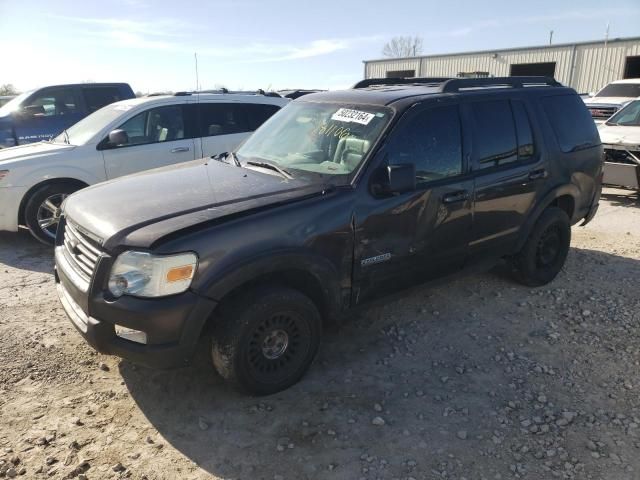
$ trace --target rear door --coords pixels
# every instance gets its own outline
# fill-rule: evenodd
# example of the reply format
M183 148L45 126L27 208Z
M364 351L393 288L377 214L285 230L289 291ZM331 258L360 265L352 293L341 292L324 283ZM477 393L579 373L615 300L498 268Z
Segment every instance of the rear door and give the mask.
M356 261L353 274L357 285L355 303L454 272L462 268L466 259L472 224L471 204L473 181L467 170L466 151L458 104L434 106L416 106L396 126L385 149L379 154L383 156L382 165L415 164L417 191L378 199L369 192L356 207Z
M546 160L540 148L536 148L528 107L524 99L510 99L502 96L479 99L463 103L465 121L472 133L472 167L474 179L474 219L469 251L473 259L485 258L492 254L502 256L514 246L521 228L533 207L539 191L543 188L547 177Z
M189 106L184 104L175 104L151 108L137 114L118 127L126 132L128 136L128 143L117 145L110 145L106 137L99 146L103 153L107 178L111 179L124 175L159 167L185 162L196 158L194 138L195 126Z
M90 84L81 87L82 96L87 110L87 115L107 105L131 97L128 95L124 95L122 90L118 85L108 86L95 86Z
M54 87L40 90L36 92L22 104L21 109L13 114L16 136L19 144L30 143L48 139L74 124L86 115L81 106L81 101L78 97L79 92L76 87Z

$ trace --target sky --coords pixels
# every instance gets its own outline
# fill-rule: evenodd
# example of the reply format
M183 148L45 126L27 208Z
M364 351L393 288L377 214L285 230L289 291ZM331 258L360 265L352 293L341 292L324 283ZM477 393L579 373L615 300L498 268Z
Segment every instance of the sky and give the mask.
M280 1L226 0L213 1L169 0L72 0L0 0L0 84L11 83L22 91L45 85L91 81L129 82L135 91L144 92L192 90L196 88L194 52L198 57L199 85L203 89L224 86L231 89L346 88L363 77L363 60L381 58L385 42L397 35L417 35L424 39L424 54L456 52L548 44L551 29L554 43L603 39L609 23L609 38L640 36L640 4L639 0L591 1L536 0L531 2L486 0L465 2L418 0L389 1L363 0Z

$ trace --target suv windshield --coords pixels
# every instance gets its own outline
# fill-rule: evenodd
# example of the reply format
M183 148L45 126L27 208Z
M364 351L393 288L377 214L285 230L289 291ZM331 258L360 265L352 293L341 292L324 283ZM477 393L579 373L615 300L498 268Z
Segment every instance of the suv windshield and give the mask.
M392 117L392 110L383 107L307 102L298 102L290 104L272 117L250 137L236 153L241 161L263 161L275 164L295 175L295 170L324 175L348 175L354 172L368 153Z
M640 100L636 100L631 102L624 107L620 110L607 121L607 125L634 126L640 126Z
M620 83L616 84L609 84L596 94L596 97L640 97L640 83L636 84L632 83Z
M68 143L75 145L81 145L85 144L89 141L107 125L114 120L120 117L128 111L132 107L126 104L113 104L104 107L94 112L67 129L66 133L68 136ZM57 143L67 143L67 137L64 131L52 140Z

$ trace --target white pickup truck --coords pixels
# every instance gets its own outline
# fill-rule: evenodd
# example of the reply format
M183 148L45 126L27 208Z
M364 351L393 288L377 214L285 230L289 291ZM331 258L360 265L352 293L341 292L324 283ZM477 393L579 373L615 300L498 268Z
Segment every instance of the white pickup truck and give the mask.
M604 122L613 115L630 101L640 97L640 77L633 79L627 79L615 81L608 84L594 95L589 97L584 100L595 122L599 124Z
M42 242L50 243L54 241L62 203L68 195L80 189L96 183L133 173L210 156L234 150L247 136L278 110L291 100L260 91L256 93L181 93L173 95L150 96L113 103L88 116L49 141L8 148L0 150L0 230L17 231L20 225L28 227L33 235Z

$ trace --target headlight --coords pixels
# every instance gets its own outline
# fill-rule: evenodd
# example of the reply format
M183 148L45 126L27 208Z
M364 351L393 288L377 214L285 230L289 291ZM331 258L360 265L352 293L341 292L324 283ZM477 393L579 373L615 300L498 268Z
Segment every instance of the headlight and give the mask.
M175 294L183 292L189 288L197 266L197 256L193 253L183 253L174 255L158 256L145 252L128 251L119 255L112 267L108 285L109 290L116 298L125 294L142 297L157 297Z

